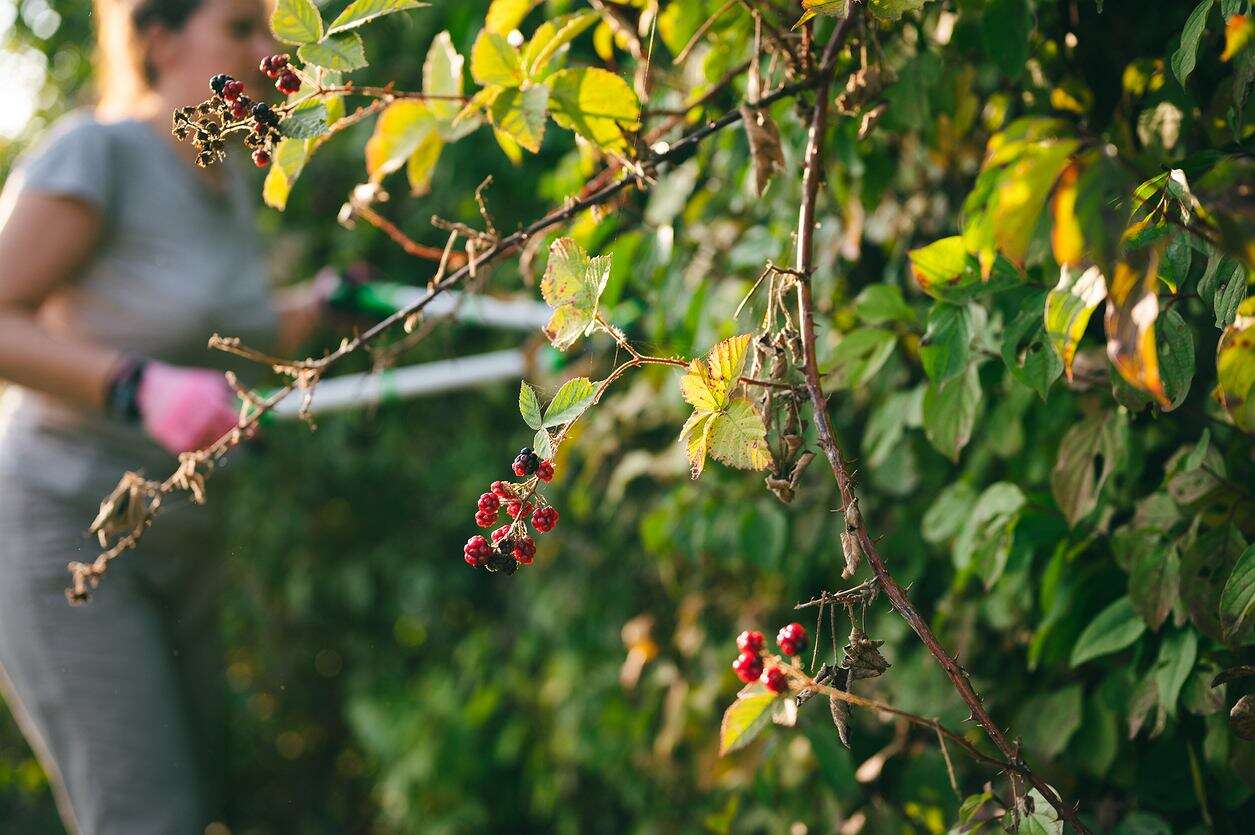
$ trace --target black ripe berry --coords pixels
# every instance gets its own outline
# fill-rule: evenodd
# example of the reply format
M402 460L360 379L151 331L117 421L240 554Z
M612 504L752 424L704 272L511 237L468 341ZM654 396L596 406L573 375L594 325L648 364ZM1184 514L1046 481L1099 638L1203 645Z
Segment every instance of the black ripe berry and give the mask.
M531 448L524 447L518 454L512 463L512 470L517 477L523 477L530 476L538 470L541 462L539 457L533 452Z
M210 80L210 87L214 94L221 95L227 83L233 80L229 75L223 74L216 74Z
M278 125L279 119L278 115L266 102L256 102L252 108L252 115L258 124L272 127Z

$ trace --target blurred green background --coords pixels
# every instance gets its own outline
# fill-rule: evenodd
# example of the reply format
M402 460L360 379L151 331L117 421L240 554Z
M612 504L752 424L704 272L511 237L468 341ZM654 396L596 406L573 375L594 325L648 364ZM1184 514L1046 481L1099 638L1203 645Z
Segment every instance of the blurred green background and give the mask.
M824 706L807 708L798 730L775 733L733 758L717 758L718 718L739 687L729 667L741 628L775 629L792 618L792 604L836 583L838 524L832 487L817 465L787 510L753 477L712 465L696 486L674 440L685 413L671 371L636 374L589 419L563 451L551 495L564 520L557 533L540 538L536 565L510 578L469 571L460 558L477 498L531 435L517 415L517 385L503 385L322 419L315 434L296 424L277 426L210 483L210 506L223 522L232 577L223 627L229 644L231 830L236 833L721 832L813 833L843 831L896 832L944 832L960 806L934 738L857 712L852 753L840 747ZM880 465L865 472L868 513L898 576L971 672L999 721L1015 724L1048 780L1111 820L1140 806L1185 831L1199 822L1195 775L1200 742L1220 717L1184 716L1157 739L1126 741L1114 725L1130 680L1086 680L1066 668L1067 651L1090 617L1121 592L1123 577L1099 542L1086 566L1048 581L1072 608L1026 662L1026 644L1041 616L1033 572L1065 550L1066 526L1050 505L1048 477L1059 438L1078 417L1081 396L1056 389L1048 407L987 370L992 402L961 467L946 461L915 430L875 453ZM668 175L650 199L630 201L585 238L616 257L605 305L645 348L692 355L732 332L729 316L766 258L787 262L799 186L782 177L762 201L748 196L745 137L727 130L704 151L701 184L692 163ZM903 275L906 245L949 229L984 142L973 96L1006 97L995 74L952 65L931 68L900 96L891 143L857 149L851 119L836 130L829 189L860 212L825 225L819 237L823 265L852 255L842 231L856 224L854 268L840 278L821 270L819 291L828 323L849 325L853 283ZM488 201L499 229L514 229L578 190L586 171L567 134L551 129L541 154L513 168L485 129L445 150L430 196L412 200L398 183L383 210L420 241L444 243L426 221L433 214L475 224L474 186L492 173ZM301 281L322 265L367 261L389 280L422 284L431 274L367 225L342 230L333 217L362 172L366 123L322 149L296 187L285 214L261 213L279 281ZM4 0L0 5L4 76L30 82L12 101L22 117L0 127L3 168L51 119L89 98L89 3ZM943 549L920 539L921 519L941 488L961 478L979 485L999 478L1020 484L1031 499L1003 580L989 593L955 573ZM436 2L434 8L373 23L365 81L415 80L431 37L446 28L464 55L482 23L486 2ZM893 671L864 692L962 728L966 711L900 620L880 606L868 615L868 633L886 643ZM58 832L44 778L10 719L0 713L0 830L25 833ZM415 362L515 345L519 336L445 324L404 359ZM862 430L868 409L909 373L896 354L863 393L833 401L839 428ZM1216 820L1236 822L1251 789L1232 779L1206 778ZM1198 428L1164 423L1145 440L1146 460L1157 466ZM1179 31L1185 11L1138 25L1151 50ZM787 102L776 108L790 165L802 146L803 132ZM514 259L492 270L490 289L516 292L528 282ZM550 354L534 342L538 367L529 377L551 393L559 380ZM1111 3L1105 25L1126 39L1131 4ZM571 363L603 370L608 352L601 341ZM957 761L964 789L975 792L991 775ZM1123 57L1099 55L1093 77L1118 77ZM971 135L946 134L949 116L966 110ZM1077 681L1094 685L1082 709Z

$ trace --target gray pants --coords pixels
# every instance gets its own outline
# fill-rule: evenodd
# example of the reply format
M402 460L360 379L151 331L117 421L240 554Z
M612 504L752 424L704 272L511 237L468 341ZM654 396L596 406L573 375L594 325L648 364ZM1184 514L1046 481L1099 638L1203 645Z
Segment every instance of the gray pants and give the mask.
M202 835L215 812L222 769L221 753L223 732L217 614L221 553L214 554L204 507L174 506L151 528L139 547L116 560L89 604L72 608L63 596L69 561L94 559L97 544L83 536L101 494L89 489L73 497L46 492L12 473L0 472L0 690L48 774L66 830L77 835Z

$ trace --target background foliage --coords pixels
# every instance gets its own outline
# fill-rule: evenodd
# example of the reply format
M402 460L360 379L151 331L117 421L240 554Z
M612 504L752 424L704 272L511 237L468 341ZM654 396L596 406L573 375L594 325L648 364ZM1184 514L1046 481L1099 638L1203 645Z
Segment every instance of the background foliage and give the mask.
M896 574L973 677L996 719L1022 737L1027 759L1106 832L1240 831L1254 808L1255 748L1229 734L1225 715L1244 685L1207 686L1220 668L1252 660L1249 642L1224 638L1206 615L1254 527L1252 445L1213 402L1220 307L1206 251L1165 239L1164 325L1195 358L1163 374L1175 410L1163 413L1114 375L1104 356L1101 314L1084 327L1071 385L1041 331L1044 297L1059 275L1047 222L1022 229L1024 277L1002 293L981 286L945 305L922 292L907 252L957 233L979 212L962 212L991 138L1023 116L1060 116L1080 141L1112 144L1126 169L1106 171L1106 189L1126 188L1220 148L1241 176L1250 160L1239 102L1252 58L1223 60L1225 2L1208 3L1191 74L1176 56L1194 4L1133 2L964 1L928 4L880 27L886 110L877 129L861 140L857 116L833 124L814 280L836 428L857 460L864 512ZM728 666L736 632L792 620L792 604L838 582L840 521L828 476L813 467L787 509L753 477L714 465L694 484L675 439L686 412L670 369L636 373L582 423L562 452L554 494L564 528L542 540L537 565L510 578L467 571L460 558L475 498L528 439L511 385L321 420L318 433L277 425L211 489L211 505L222 515L233 584L224 626L230 648L233 826L242 832L753 832L856 831L946 831L960 813L935 738L856 711L852 752L842 748L822 707L729 758L717 759L718 716L737 688ZM757 198L744 132L724 131L664 177L652 194L570 228L588 250L615 256L602 308L651 353L700 356L719 339L753 328L755 312L731 316L767 259L789 263L805 127L788 100L771 109L782 135L786 172ZM385 211L418 239L440 245L430 214L475 223L474 186L493 173L488 201L499 229L513 229L577 192L594 169L565 131L548 130L539 153L514 167L485 128L445 148L428 196L411 200L399 181ZM337 230L331 220L362 173L368 122L323 147L294 188L285 214L263 213L282 280L299 280L324 263L370 262L384 278L421 284L431 275L367 225ZM482 27L486 3L441 3L371 24L368 66L353 78L414 88L428 44L443 29L464 56ZM966 710L904 623L879 606L866 625L894 667L864 690L900 707L962 726ZM44 781L9 722L0 725L0 817L20 831L55 831ZM87 3L59 4L62 26L41 40L19 21L8 36L45 51L53 67L46 112L56 115L82 96ZM700 91L749 55L753 24L738 4L671 80L675 89ZM655 60L669 60L722 2L660 3ZM533 381L551 393L571 370L604 371L611 346L601 338L562 358L538 344ZM512 338L463 326L442 328L406 358L418 361L508 345ZM576 40L570 63L605 64L596 33ZM512 261L493 270L491 289L513 291L529 282ZM993 776L955 758L966 794ZM745 97L740 81L711 102L713 116ZM522 29L579 4L548 2ZM677 106L682 95L662 90L651 106Z

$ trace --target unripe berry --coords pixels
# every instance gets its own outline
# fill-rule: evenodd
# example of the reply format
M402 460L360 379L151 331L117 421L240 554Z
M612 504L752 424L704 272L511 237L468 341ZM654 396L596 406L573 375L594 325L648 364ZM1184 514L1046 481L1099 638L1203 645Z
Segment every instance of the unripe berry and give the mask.
M238 120L244 120L250 115L252 102L247 96L240 95L230 106L230 111L233 119Z
M740 680L747 684L759 678L763 671L763 662L757 654L742 652L732 664L732 668Z
M475 517L476 525L482 528L488 528L497 522L497 511L485 511L481 510L476 512Z
M739 635L736 642L739 650L743 653L759 654L764 648L765 638L762 632L755 630L746 630Z
M241 96L245 90L245 85L239 80L232 79L224 84L221 94L224 99L229 102L233 102Z
M252 160L257 167L262 168L266 166L272 161L269 153L263 149L260 148L253 151L252 156Z
M533 563L536 551L535 541L529 536L523 535L516 543L513 555L517 562L524 565L529 565Z
M490 492L481 494L479 498L478 503L478 508L482 511L489 511L496 512L500 506L500 501L499 497Z
M289 54L274 54L263 58L258 68L269 77L274 78L278 76L287 65L290 58Z
M771 692L779 694L788 691L788 680L787 675L781 667L777 666L773 666L762 673L760 680L763 685Z
M301 83L299 77L290 69L286 69L281 72L276 81L275 85L278 90L286 94L291 94L296 92L300 89Z
M558 519L558 512L555 508L549 507L538 509L531 514L531 523L534 529L540 533L545 533L551 530L556 526Z
M491 540L494 546L498 544L500 540L508 534L510 526L508 525L503 525L492 532L490 535Z
M787 625L778 632L777 643L784 654L790 656L796 656L805 650L808 644L808 638L806 630L800 623L795 622Z
M464 548L464 559L468 565L475 567L481 565L491 556L493 552L492 548L482 535L476 535L469 538Z
M534 506L532 502L520 502L516 500L507 501L507 514L511 519L516 519L527 516L532 513Z
M506 499L511 498L513 494L511 492L504 481L497 481L493 481L490 487L490 491L499 498Z
M544 482L550 482L554 475L554 468L552 462L546 460L542 460L539 465L536 473L539 479Z

